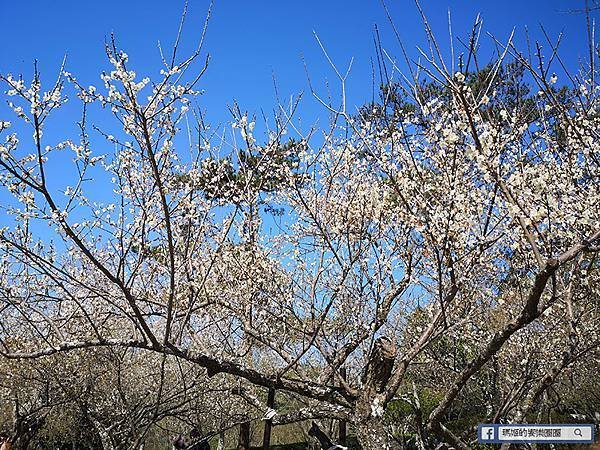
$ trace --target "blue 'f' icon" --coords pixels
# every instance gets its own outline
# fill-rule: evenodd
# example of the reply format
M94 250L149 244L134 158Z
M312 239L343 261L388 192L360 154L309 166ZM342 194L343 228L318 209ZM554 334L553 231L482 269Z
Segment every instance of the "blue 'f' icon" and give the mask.
M481 427L481 440L488 441L494 440L495 436L495 431L494 427Z

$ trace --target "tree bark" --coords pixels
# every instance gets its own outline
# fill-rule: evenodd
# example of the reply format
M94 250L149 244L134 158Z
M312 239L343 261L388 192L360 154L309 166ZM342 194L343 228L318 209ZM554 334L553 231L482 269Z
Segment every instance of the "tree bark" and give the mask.
M362 379L363 385L362 392L356 404L355 413L353 423L357 438L363 450L387 450L393 448L393 440L387 431L384 422L384 412L386 404L386 398L385 389L391 376L397 352L395 344L389 339L385 337L381 337L375 341Z
M240 424L240 429L238 443L237 450L249 450L250 446L250 422L247 422Z
M354 428L356 432L356 436L362 450L390 450L396 448L395 444L391 436L388 432L382 418L371 417L371 418L354 424Z
M220 432L219 435L217 447L217 450L224 450L225 448L225 434L224 432Z
M345 446L347 445L347 424L346 420L342 419L339 422L338 437L338 441L340 445ZM343 380L347 380L347 373L346 368L340 368L340 375Z

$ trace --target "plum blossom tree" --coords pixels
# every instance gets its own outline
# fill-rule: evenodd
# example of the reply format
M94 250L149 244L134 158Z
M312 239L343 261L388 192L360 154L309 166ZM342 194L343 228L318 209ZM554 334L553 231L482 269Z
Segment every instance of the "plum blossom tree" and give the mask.
M345 103L345 75L334 66L342 88L339 106L315 96L332 115L331 129L303 133L283 107L260 144L254 118L235 107L232 133L216 140L195 104L208 58L202 63L202 42L192 57L180 58L176 43L157 79L140 78L114 40L106 47L111 70L102 73L102 87L87 86L63 69L55 83L46 89L37 68L31 81L9 75L1 76L16 121L0 121L0 185L14 198L6 208L10 218L0 232L0 298L3 314L0 331L0 352L5 359L35 359L104 347L154 355L160 400L166 381L165 361L177 360L238 382L238 388L227 390L261 412L262 404L251 390L277 389L294 408L265 412L274 425L316 418L348 421L364 450L391 448L401 444L384 413L391 403L405 400L415 410L411 417L420 449L441 441L466 449L475 435L471 425L459 427L452 421L466 395L475 395L486 409L475 414L478 421L524 420L547 407L550 388L578 369L588 355L597 355L600 336L598 314L599 188L599 98L594 76L585 71L570 78L574 88L559 91L551 66L562 63L552 43L550 61L525 57L508 39L487 69L477 70L478 22L465 57L447 64L425 20L431 49L402 84L386 80L381 101L356 116ZM83 112L72 134L53 142L51 114L58 114L68 98L78 98ZM521 91L498 74L510 70L510 59L537 94ZM435 386L436 400L426 415L421 407L422 385ZM68 176L56 178L56 163ZM93 113L102 119L90 126Z

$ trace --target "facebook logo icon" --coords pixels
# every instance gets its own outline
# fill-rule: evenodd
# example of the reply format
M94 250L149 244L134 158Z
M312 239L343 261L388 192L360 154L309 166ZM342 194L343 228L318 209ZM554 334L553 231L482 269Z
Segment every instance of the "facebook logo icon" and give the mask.
M495 440L495 428L493 427L487 427L484 426L480 427L480 441L491 441Z

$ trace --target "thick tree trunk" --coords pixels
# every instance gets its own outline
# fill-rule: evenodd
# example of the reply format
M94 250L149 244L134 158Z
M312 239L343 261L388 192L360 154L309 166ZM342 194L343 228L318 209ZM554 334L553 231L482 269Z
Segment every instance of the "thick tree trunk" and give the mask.
M375 418L371 418L354 424L354 428L358 442L363 450L390 450L396 447L381 418Z
M339 422L338 437L338 441L340 445L345 446L347 445L347 424L346 420L342 419ZM346 368L340 368L340 376L341 376L343 380L347 380L347 375Z
M364 389L372 392L382 393L391 375L397 352L395 344L389 339L385 337L379 337L375 342L364 373L362 379Z
M395 344L386 337L381 337L375 343L362 379L363 383L363 389L356 405L353 423L357 438L363 450L385 450L392 449L394 445L390 435L386 429L384 422L384 415L386 403L385 388L390 378L397 352Z
M237 450L249 450L250 446L250 422L245 422L240 425L240 429L238 443Z
M347 424L345 420L340 420L339 423L338 440L339 444L343 446L347 446Z

